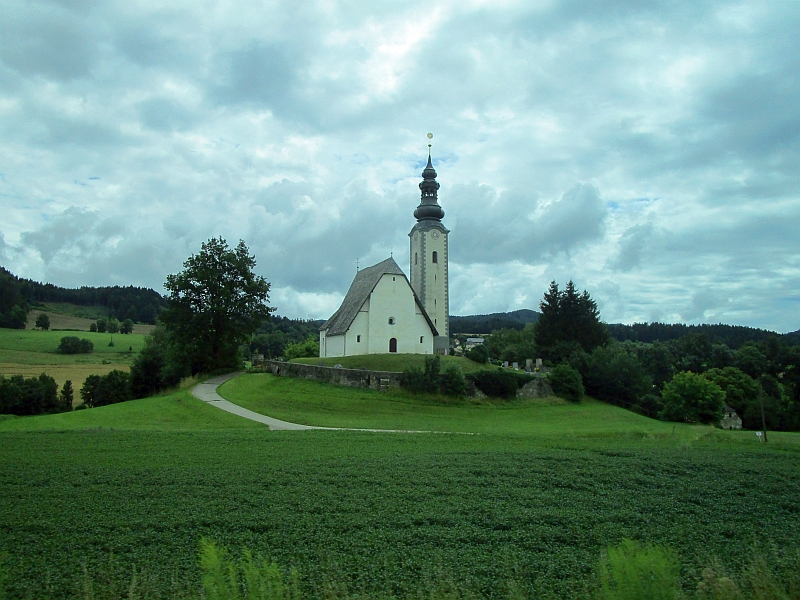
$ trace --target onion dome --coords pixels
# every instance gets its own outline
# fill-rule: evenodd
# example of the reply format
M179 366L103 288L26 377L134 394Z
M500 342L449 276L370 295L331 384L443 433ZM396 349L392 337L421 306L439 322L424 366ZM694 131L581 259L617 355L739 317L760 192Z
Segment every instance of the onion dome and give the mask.
M434 220L438 221L442 219L445 213L437 201L440 184L436 180L437 174L432 165L430 156L429 154L427 165L422 173L423 180L419 185L421 192L421 201L414 213L414 217L419 221L424 220Z

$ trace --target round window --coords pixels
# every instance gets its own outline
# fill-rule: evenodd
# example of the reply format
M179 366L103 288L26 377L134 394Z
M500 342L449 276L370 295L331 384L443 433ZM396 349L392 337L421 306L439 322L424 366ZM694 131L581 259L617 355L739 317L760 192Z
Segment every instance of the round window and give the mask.
M388 320L388 324L390 325L394 325L396 322L395 318L394 317L390 317Z

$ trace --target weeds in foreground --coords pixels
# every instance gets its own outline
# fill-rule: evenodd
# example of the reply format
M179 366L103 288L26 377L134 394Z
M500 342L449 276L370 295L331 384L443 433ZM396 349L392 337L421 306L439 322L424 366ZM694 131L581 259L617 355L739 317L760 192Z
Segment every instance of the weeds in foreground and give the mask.
M606 548L602 553L595 570L597 584L591 596L594 600L800 600L800 553L795 558L793 567L779 572L762 553L755 551L749 565L736 576L726 574L724 568L716 562L702 570L700 578L692 589L686 590L681 586L679 558L671 549L625 539L619 545ZM295 569L286 570L274 561L255 555L246 549L239 559L232 557L226 549L210 539L202 538L200 542L199 563L202 573L198 593L158 594L158 597L190 598L194 600L300 600L305 597L319 596L329 599L366 598L371 596L348 593L346 585L340 582L327 581L316 587L316 593L310 594L302 592L299 572ZM84 600L133 599L152 595L141 589L135 569L127 589L123 591L95 585L85 568L76 597ZM427 588L409 596L426 600L463 600L483 597L480 593L444 575L438 579L427 581ZM522 600L533 597L526 594L519 581L508 581L507 596L510 600ZM0 600L6 599L6 573L3 558L0 554Z
M301 597L299 589L299 574L296 569L291 569L287 577L277 563L260 557L255 558L249 550L245 550L241 559L237 561L230 558L227 551L212 540L201 538L200 561L202 573L202 597L208 600L297 600Z

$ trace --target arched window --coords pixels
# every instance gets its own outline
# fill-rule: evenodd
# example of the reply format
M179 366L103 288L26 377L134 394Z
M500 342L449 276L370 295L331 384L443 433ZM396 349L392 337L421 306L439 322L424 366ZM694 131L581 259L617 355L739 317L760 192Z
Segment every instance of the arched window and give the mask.
M357 342L359 342L360 344L361 340L361 335L357 335Z
M393 317L389 317L388 322L389 325L394 325L396 322L395 318Z
M438 255L437 251L433 251L432 256L432 263L438 263Z
M424 336L420 336L420 344L422 344L424 339Z
M389 341L389 352L392 353L397 353L397 339L392 337Z
M415 252L414 264L417 265L418 263L418 253Z

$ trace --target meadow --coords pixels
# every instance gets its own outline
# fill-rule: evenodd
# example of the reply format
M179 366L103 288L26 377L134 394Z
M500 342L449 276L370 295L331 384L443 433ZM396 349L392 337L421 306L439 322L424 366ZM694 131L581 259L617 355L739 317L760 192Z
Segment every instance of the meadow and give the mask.
M794 569L800 545L800 446L797 434L771 435L769 444L759 444L753 433L658 423L602 403L563 404L557 401L451 406L432 399L369 394L359 398L345 387L326 397L317 383L260 375L246 375L222 386L223 395L239 403L256 402L258 394L284 397L283 416L293 420L348 419L359 422L393 423L417 415L414 428L442 430L450 413L453 431L484 427L473 435L316 431L282 432L244 421L189 397L186 392L60 415L0 420L0 553L5 553L9 597L85 596L86 580L93 581L93 597L126 596L134 578L136 597L189 596L197 592L200 572L196 556L203 535L228 547L235 556L245 547L300 571L302 591L313 596L427 597L433 587L450 582L466 596L590 598L596 584L594 568L603 548L626 537L669 546L679 554L685 588L696 586L701 568L715 561L733 574L741 570L757 548L779 569ZM274 388L286 380L296 387Z
M125 335L80 331L52 330L47 331L6 329L0 328L0 374L11 375L37 376L43 372L53 377L60 386L68 379L72 381L74 389L79 390L86 377L91 374L103 375L115 369L128 371L135 357L143 347L146 335L134 333ZM56 351L63 336L75 336L92 340L95 349L89 354L64 355ZM115 346L108 346L112 338Z

